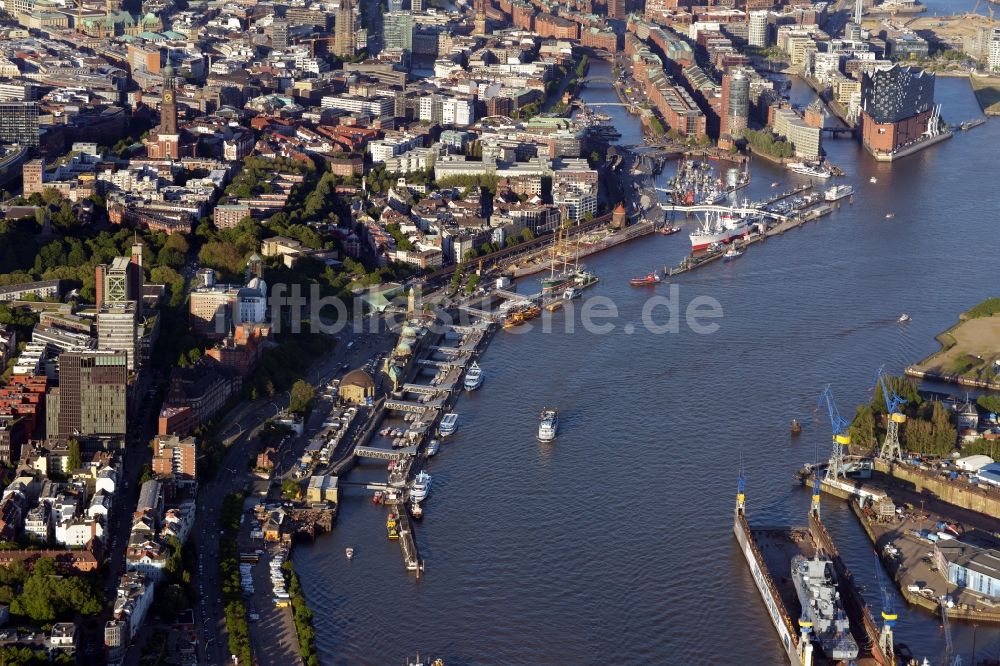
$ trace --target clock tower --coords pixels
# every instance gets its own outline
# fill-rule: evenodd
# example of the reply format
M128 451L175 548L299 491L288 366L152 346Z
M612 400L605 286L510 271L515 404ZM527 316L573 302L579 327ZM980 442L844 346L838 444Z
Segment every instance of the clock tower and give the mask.
M163 85L161 105L161 121L158 133L159 153L160 158L179 159L179 138L176 101L175 74L173 67L168 63L163 70Z

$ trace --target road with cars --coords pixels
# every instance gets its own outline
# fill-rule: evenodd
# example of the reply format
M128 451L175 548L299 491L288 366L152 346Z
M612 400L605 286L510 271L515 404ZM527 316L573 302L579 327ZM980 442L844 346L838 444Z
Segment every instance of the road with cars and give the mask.
M248 488L249 467L259 431L265 422L287 408L290 396L286 393L246 403L233 411L218 430L227 438L227 451L214 480L201 486L198 498L198 509L193 531L197 557L197 571L193 575L199 599L195 612L199 636L198 654L200 662L213 664L232 663L226 632L219 566L220 513L224 496ZM358 367L371 356L373 348L384 338L384 334L346 330L337 336L338 343L330 355L312 368L304 379L319 388L347 369ZM280 451L281 470L288 470L308 442L309 429L300 437L292 437ZM267 590L261 590L246 604L259 614L262 602L272 603L271 597L263 594ZM252 625L252 635L257 633Z

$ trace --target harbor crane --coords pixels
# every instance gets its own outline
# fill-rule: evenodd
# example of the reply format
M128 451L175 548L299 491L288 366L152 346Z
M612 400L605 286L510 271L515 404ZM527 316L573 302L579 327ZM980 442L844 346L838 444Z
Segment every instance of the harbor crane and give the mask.
M834 479L846 475L844 467L844 447L849 445L851 440L847 432L849 422L841 416L833 395L831 386L827 385L820 397L819 404L826 403L832 432L832 450L826 472L825 479Z
M898 618L895 612L893 600L887 589L881 574L881 563L876 551L875 556L875 570L877 585L879 589L882 604L881 615L883 622L879 637L879 645L883 653L891 663L895 664L893 628Z
M944 664L947 666L962 666L962 659L961 655L954 655L954 647L947 612L948 599L944 596L938 598L945 640L945 655Z
M890 383L890 377L885 371L884 365L877 370L874 382L874 387L877 391L880 386L885 401L887 416L887 432L878 457L891 461L902 459L898 430L900 424L905 423L906 417L899 408L907 402L894 391Z

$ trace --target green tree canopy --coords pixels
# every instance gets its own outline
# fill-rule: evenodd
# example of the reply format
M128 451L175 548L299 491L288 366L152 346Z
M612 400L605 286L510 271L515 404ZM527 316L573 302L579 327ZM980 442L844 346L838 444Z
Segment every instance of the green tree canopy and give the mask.
M313 386L307 382L300 379L293 384L290 391L290 396L289 411L293 413L302 414L307 412L315 395L315 390Z

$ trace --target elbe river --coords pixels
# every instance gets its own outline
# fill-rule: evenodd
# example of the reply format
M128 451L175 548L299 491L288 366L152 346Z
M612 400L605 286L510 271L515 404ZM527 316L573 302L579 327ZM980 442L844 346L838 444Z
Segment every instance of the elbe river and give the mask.
M675 278L681 309L702 295L717 300L723 312L717 332L701 335L682 324L678 333L655 334L641 324L642 305L653 294L667 295L667 284L648 290L629 287L628 279L678 262L686 253L694 218L682 222L684 234L645 237L586 260L602 281L587 295L609 297L619 310L611 333L563 332L499 333L481 359L486 378L481 389L458 400L459 431L427 466L434 482L416 537L427 572L419 582L402 568L399 546L385 538L385 511L359 489L346 489L333 533L295 549L294 562L314 614L317 643L323 664L401 664L418 652L442 657L446 664L785 664L775 633L730 531L740 457L746 470L748 515L752 524L804 524L810 493L792 480L801 464L828 456L829 426L815 404L825 384L831 383L845 416L869 396L874 370L883 363L895 374L937 348L933 336L953 323L959 312L996 293L1000 237L996 175L1000 125L993 121L891 165L876 163L851 139L825 140L828 157L848 174L825 184L851 183L857 193L833 214L748 249L736 262L714 264ZM872 548L845 502L823 497L824 518L871 605L879 612ZM918 655L939 664L945 642L937 620L895 598L902 614L895 635ZM967 80L938 78L935 96L952 124L981 116ZM755 159L751 186L739 194L760 200L802 178ZM558 406L562 422L557 443L544 447L534 438L541 407ZM628 145L641 143L638 121L621 108L605 108ZM1000 656L1000 629L980 626L975 639L977 658ZM974 628L953 622L956 645L970 664ZM385 465L358 465L348 480L385 480ZM617 101L610 87L595 84L582 93L588 103ZM804 106L814 94L798 82L791 89L793 103ZM805 431L793 441L787 425L795 416ZM591 75L610 75L607 63L594 62ZM345 546L356 548L353 562L344 557ZM913 317L906 325L895 321L904 311ZM661 183L676 167L669 162Z

